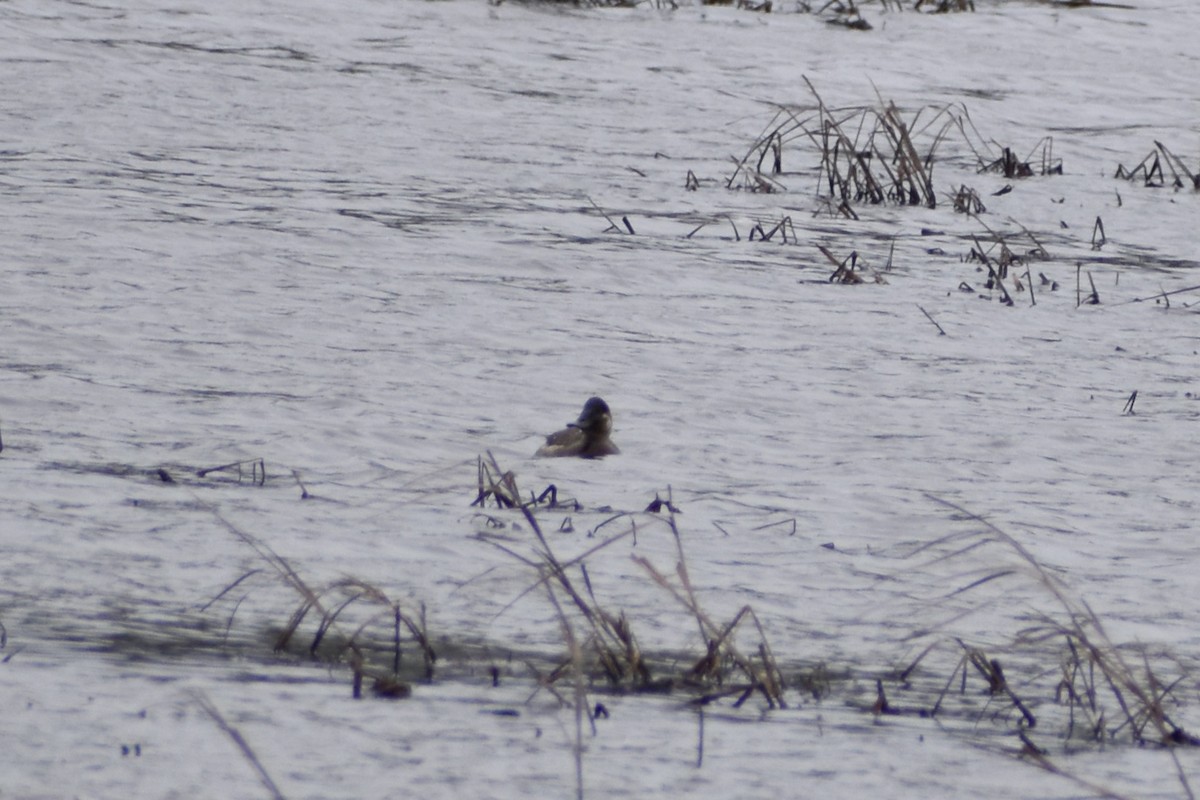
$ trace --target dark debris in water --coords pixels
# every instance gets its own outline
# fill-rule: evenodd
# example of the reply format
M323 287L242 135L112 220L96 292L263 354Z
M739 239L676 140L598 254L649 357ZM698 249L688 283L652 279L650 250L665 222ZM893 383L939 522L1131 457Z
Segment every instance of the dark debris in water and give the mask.
M83 462L61 461L48 462L42 465L44 470L97 475L168 485L187 483L191 485L233 484L264 487L267 477L264 460L259 458L203 468L180 464L166 464L155 467L149 467L120 462ZM141 504L134 500L135 505Z

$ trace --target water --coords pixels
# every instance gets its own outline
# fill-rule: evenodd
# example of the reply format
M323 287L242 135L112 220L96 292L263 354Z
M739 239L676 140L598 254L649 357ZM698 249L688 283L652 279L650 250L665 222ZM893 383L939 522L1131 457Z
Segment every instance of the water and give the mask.
M1181 795L1175 763L1161 750L1064 742L1067 707L1053 704L1061 643L1014 649L1017 632L1063 609L1007 544L978 544L986 528L938 501L948 500L999 525L1093 611L1137 666L1142 645L1163 682L1180 678L1170 716L1193 733L1198 587L1192 578L1197 339L1192 294L1130 302L1195 285L1197 194L1113 180L1117 165L1134 166L1161 141L1195 172L1200 142L1193 4L1163 1L1131 9L981 2L976 13L935 16L865 7L873 32L844 31L810 15L713 8L588 10L454 3L135 5L8 3L0 10L7 88L1 96L0 189L7 206L0 315L1 622L5 629L1 791L8 796L263 796L255 769L195 699L200 690L243 736L286 797L392 797L399 786L427 797L564 796L576 792L574 713L534 680L564 649L558 620L528 567L478 534L527 555L532 532L516 512L474 508L477 455L490 450L528 494L552 483L586 510L538 512L553 546L564 560L637 522L638 533L587 557L591 585L606 609L623 610L659 669L681 671L703 652L692 617L631 555L674 577L677 546L660 518L634 513L671 492L696 597L720 624L750 604L791 684L786 711L720 701L705 712L703 766L697 768L698 717L685 691L663 696L591 694L612 714L585 733L584 788L588 796L779 795L795 789L832 796L1077 797L1080 785L1012 760L1018 722L974 677L939 722L923 718L962 655L954 636L1004 661L1010 683L1043 721L1030 735L1060 768L1112 791L1139 796ZM894 100L907 115L960 103L982 136L1023 156L1049 135L1066 174L1018 180L979 174L963 137L947 136L934 170L938 209L858 206L858 222L820 214L813 150L786 149L783 194L726 191L725 179L781 103L813 105L804 76L833 108ZM349 670L271 651L299 600L248 541L271 548L315 588L354 575L425 618L441 656L437 678L403 701L351 700ZM1032 233L1052 257L1029 265L1036 287L1005 308L964 254L990 230ZM613 406L621 456L597 462L531 459L541 437L573 417L592 393ZM855 249L887 284L833 285L817 241L842 258ZM952 212L948 197L962 183L976 188L989 210L977 220ZM767 228L790 215L799 242L747 242L755 221ZM871 717L877 676L906 715ZM833 678L819 703L801 688L821 663ZM1076 307L1076 265L1086 295L1094 279L1102 304ZM907 688L893 678L935 642ZM197 470L258 458L258 467L196 475ZM370 613L361 602L346 612L347 634ZM611 233L597 206L637 234ZM1183 774L1197 775L1196 756L1180 751ZM1091 249L1096 217L1110 241ZM1012 567L1016 573L955 592Z

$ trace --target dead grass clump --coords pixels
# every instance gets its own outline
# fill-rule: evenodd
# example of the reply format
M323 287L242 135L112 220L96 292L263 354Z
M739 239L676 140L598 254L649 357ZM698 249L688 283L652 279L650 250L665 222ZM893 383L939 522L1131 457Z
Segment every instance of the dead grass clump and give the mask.
M678 9L678 4L673 0L514 0L512 1L532 5L542 4L551 5L569 5L584 8L635 8L640 5L645 5L651 8L673 10ZM489 0L489 5L499 6L506 0Z
M952 204L955 212L971 215L975 215L987 212L986 208L978 194L973 188L961 185L952 198Z
M425 680L432 680L437 657L427 632L424 603L413 612L371 583L352 577L341 578L318 588L311 587L286 560L267 545L216 514L217 519L238 538L255 550L277 576L300 597L300 601L275 639L275 651L294 651L297 638L306 620L316 620L307 643L300 648L307 656L335 662L344 661L353 669L354 696L359 697L363 676L373 677L377 696L406 696L408 689L401 677L405 674ZM241 576L223 589L203 609L209 608L263 570L255 569ZM420 667L410 667L403 660L403 651L414 644L420 656ZM249 594L244 594L235 604L229 620L230 626L238 609Z
M478 494L470 505L486 508L489 497L499 509L512 509L523 505L513 472L501 470L493 454L489 451L486 459L481 455L477 457L477 470ZM577 511L583 507L573 498L560 499L557 486L550 484L538 495L530 494L529 505L537 506L542 505L551 509L567 509ZM503 527L501 524L492 527Z
M1029 288L1032 300L1033 284L1030 266L1032 261L1049 259L1049 255L1037 237L1022 225L1018 234L1006 234L992 229L975 216L987 235L972 234L973 243L964 260L968 262L976 262L989 273L984 287L1001 292L1001 301L1010 306L1015 303L1005 283L1011 284L1014 291L1019 292ZM1021 282L1018 272L1023 266L1026 282Z
M908 8L914 11L928 13L943 13L975 11L974 0L878 0L880 6L884 12L892 11L901 12ZM863 18L860 11L853 0L828 0L815 13L822 14L831 13L835 15L828 22L859 30L871 30L872 26ZM812 12L811 2L801 2L800 11Z
M508 543L488 537L482 538L533 569L537 575L537 581L520 594L520 598L536 590L543 590L557 611L564 637L568 640L569 659L554 671L556 675L567 675L576 658L590 662L611 686L635 689L645 688L652 680L651 671L643 656L630 622L622 611L613 613L603 607L596 598L586 566L586 559L593 554L633 534L636 529L631 528L608 537L576 558L565 561L559 558L547 539L533 510L536 503L532 501L517 505L537 540L532 557L520 552ZM514 475L507 471L503 484L512 497L519 497ZM586 638L577 638L573 618L577 615L586 631ZM489 453L489 472L500 471L494 459ZM585 673L590 676L593 669L583 666Z
M762 13L770 13L773 9L773 0L737 0L736 6L738 9ZM710 4L710 0L704 0L704 4Z
M1017 557L1017 566L996 566L994 558L988 557L989 568L946 596L958 598L1019 575L1031 577L1057 608L1051 612L1038 612L1005 644L991 646L991 654L956 637L952 638L962 653L928 714L941 715L957 681L959 694L965 694L969 673L982 678L988 703L980 717L991 707L994 717L1014 717L1023 747L1017 753L1040 766L1086 784L1053 764L1045 751L1032 741L1033 732L1058 723L1045 734L1070 743L1106 746L1123 741L1134 746L1160 746L1170 751L1177 746L1200 746L1200 740L1172 716L1184 706L1183 690L1195 689L1186 673L1166 679L1145 648L1114 643L1103 622L1086 602L1078 599L1017 540L987 520L943 499L930 497L980 528L966 533L953 534L917 549L949 547L948 553L938 559L961 559L980 548L996 543ZM1021 697L1000 663L1001 657L1021 673ZM939 644L935 641L899 676L906 681L921 661ZM1177 759L1172 752L1180 780L1188 796L1193 796ZM972 613L970 609L956 613L955 620ZM985 601L977 610L990 607L992 601ZM1172 661L1172 669L1182 668Z
M426 633L425 610L423 603L414 613L407 612L399 601L393 600L377 587L359 579L350 577L336 580L317 590L304 586L302 599L276 640L275 649L283 652L290 648L305 619L315 617L316 623L305 650L309 656L321 656L334 661L346 658L356 673L356 686L365 674L376 679L376 685L397 681L403 667L402 656L406 644L415 644L421 656L420 678L432 679L437 656ZM352 606L366 606L365 618L359 618L339 636L331 636L338 622ZM390 660L389 671L380 673L372 664L370 655L384 656ZM383 639L391 645L385 649L380 642L380 627L388 629Z
M1180 190L1189 184L1194 191L1200 191L1200 169L1195 172L1188 169L1182 160L1160 142L1155 139L1155 148L1132 169L1128 169L1119 164L1114 177L1131 181L1141 179L1146 187L1160 188L1167 185L1166 171L1170 173L1170 186Z
M859 268L860 257L857 251L853 251L844 259L840 260L825 246L818 244L818 248L825 257L834 267L834 271L829 277L829 282L852 285L861 284L868 280L863 274L863 270ZM875 283L886 284L887 280L878 271L872 270L869 279Z
M947 109L936 111L931 120L921 125L921 110L906 121L894 102L881 100L879 108L864 108L846 118L829 110L806 78L806 83L818 102L819 127L806 131L811 141L818 143L822 150L821 172L824 184L834 196L847 203L862 202L877 204L888 202L900 205L922 205L933 209L938 204L932 181L934 154L952 120ZM937 124L941 123L924 154L919 153L913 136Z
M690 579L673 512L668 518L668 524L676 542L679 558L675 570L677 584L642 557L634 555L634 561L644 568L656 583L666 590L692 614L706 643L705 652L682 677L686 684L703 688L714 687L716 691L706 691L696 702L703 705L722 697L737 695L736 708L756 693L765 699L769 708L788 708L784 696L785 682L758 617L750 606L745 606L725 625L717 625L700 605ZM758 639L755 658L746 656L737 645L735 635L747 620L752 623Z
M519 551L510 541L484 536L485 540L534 570L537 578L517 599L537 590L543 592L554 608L567 649L566 657L539 682L548 687L565 678L589 681L600 678L612 689L658 692L689 688L704 693L700 701L706 703L729 694L739 695L738 706L755 693L762 694L770 707L787 707L783 696L784 682L757 616L749 606L743 608L726 624L717 624L701 609L688 575L676 521L679 510L669 490L665 500L658 493L643 513L657 524L665 524L674 538L679 559L675 567L678 584L639 555L632 557L658 585L668 590L694 617L704 643L688 669L680 674L667 675L668 667L652 665L634 631L634 623L623 610L611 611L597 597L586 562L601 551L626 538L637 539L637 515L620 512L594 528L592 536L609 523L625 519L630 526L605 538L572 559L563 559L553 550L535 513L536 502L521 503L518 507L534 538L532 555ZM747 625L757 631L756 657L744 655L735 640ZM520 497L513 477L502 483L511 497ZM489 454L489 474L502 473Z
M1048 136L1043 138L1023 160L1018 158L1010 148L1003 147L998 157L987 160L981 157L980 173L998 173L1009 179L1051 175L1062 175L1064 162L1053 155L1053 138Z
M825 20L828 24L841 26L853 30L869 31L874 28L862 15L854 0L829 0L816 12L820 14L832 14Z
M916 0L912 8L917 11L926 11L929 13L974 12L975 8L973 0Z
M781 107L737 165L726 186L753 191L778 191L784 188L776 177L791 174L784 170L784 149L796 141L816 148L819 153L818 194L825 198L831 213L853 218L852 205L862 204L922 205L933 209L937 204L932 177L935 152L949 130L961 125L951 108L936 109L927 119L925 108L907 118L893 102L880 99L878 105L835 109L828 107L806 77L805 82L817 105L807 108Z

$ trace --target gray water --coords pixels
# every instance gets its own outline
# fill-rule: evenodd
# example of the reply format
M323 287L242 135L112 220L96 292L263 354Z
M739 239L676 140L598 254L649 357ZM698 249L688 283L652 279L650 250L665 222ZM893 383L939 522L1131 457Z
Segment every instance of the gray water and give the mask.
M1194 574L1195 316L1193 286L1198 194L1113 179L1162 143L1196 173L1200 139L1195 5L1181 2L1072 10L1045 3L979 2L976 13L931 15L863 7L875 30L855 32L785 7L768 16L730 8L586 9L453 2L143 6L26 2L1 4L0 189L5 203L0 320L0 595L1 796L251 797L267 793L246 757L195 699L200 691L244 737L286 797L502 797L576 794L574 712L535 680L564 650L561 624L524 562L532 537L519 513L475 506L478 455L490 451L527 493L554 484L585 510L538 512L555 550L566 559L633 525L638 532L586 558L599 601L627 614L643 648L679 672L704 652L692 617L631 555L674 577L679 554L661 516L640 513L656 495L674 500L692 584L707 613L724 623L749 604L790 680L788 710L720 701L705 713L703 766L697 767L698 718L686 695L596 695L613 713L585 735L582 785L589 796L1079 796L1098 787L1133 796L1180 796L1197 758L1114 739L1108 750L1066 738L1066 708L1053 700L1062 645L1014 648L1021 630L1088 605L1129 659L1174 685L1171 716L1193 733L1199 590ZM908 116L953 106L993 149L1030 153L1048 135L1065 174L1016 180L979 172L968 141L952 133L937 150L937 209L861 205L857 222L822 213L815 151L789 143L778 194L726 190L725 179L782 103L814 109L805 76L832 108L895 102ZM263 547L283 558L313 587L353 575L425 619L443 659L405 701L352 700L348 667L271 649L300 599L275 577ZM1010 681L1045 722L1030 735L1075 782L1014 761L1021 721L973 684L940 722L923 718L963 653L955 638L1005 660ZM598 462L531 459L543 435L569 421L592 393L612 404L621 455ZM992 230L1047 249L1010 309L964 255ZM875 284L833 286L818 242L842 257L857 250ZM1000 526L1046 570L1040 574L945 499ZM748 242L750 227L791 218L797 241ZM949 196L966 183L989 207L976 219L952 212ZM876 677L909 714L873 718ZM816 673L834 676L819 702L801 684ZM908 686L893 677L934 644ZM1076 282L1099 293L1101 305L1077 305ZM1044 574L1065 587L1068 610L1046 588ZM1098 216L1109 241L1091 246Z

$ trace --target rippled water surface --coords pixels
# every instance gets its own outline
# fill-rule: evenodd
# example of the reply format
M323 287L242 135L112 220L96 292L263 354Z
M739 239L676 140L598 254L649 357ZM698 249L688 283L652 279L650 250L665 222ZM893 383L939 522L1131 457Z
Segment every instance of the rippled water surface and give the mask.
M1090 614L1144 683L1165 691L1172 723L1195 734L1200 633L1195 467L1200 339L1195 314L1200 193L1113 178L1162 146L1200 173L1199 8L1177 0L1090 7L978 0L976 13L926 14L861 5L874 30L857 32L788 6L769 14L715 7L604 9L470 2L106 4L19 1L0 4L0 190L6 214L0 237L0 797L260 797L273 791L218 719L237 732L284 797L680 797L966 797L1185 796L1200 764L1190 748L1131 747L1118 700L1101 693L1110 747L1080 736L1058 686L1068 654L1062 638L1031 635ZM697 602L722 626L748 605L763 627L739 634L747 652L765 638L785 677L785 710L733 696L696 711L693 692L587 694L608 710L577 734L571 680L539 685L567 652L563 627L531 565L536 538L520 512L476 505L479 455L490 452L527 495L551 484L583 510L537 508L536 517L561 560L582 556L597 603L625 617L660 675L680 675L706 651L682 592L669 518L641 510L669 496ZM830 213L812 140L788 140L777 192L730 190L725 181L782 105L806 118L819 100L842 120L892 101L927 149L938 112L956 115L932 162L937 208L856 205L857 221ZM307 659L319 614L305 617L286 655L271 647L303 600L286 568L307 586L371 585L425 624L440 660L405 700L352 699L349 660ZM532 459L534 449L596 393L612 405L621 455L600 461ZM1034 728L973 671L936 720L926 716L971 648L1006 664L1008 685L1042 723ZM973 147L1039 157L1047 136L1064 174L1015 179L980 171ZM967 253L1004 235L1023 260L1006 282L1011 307ZM387 638L392 628L361 595L329 635ZM819 244L840 260L856 251L866 283L839 285ZM952 210L960 186L975 188L987 211L972 217ZM421 653L406 641L401 672L419 678ZM897 714L872 714L880 679ZM786 218L794 236L751 241ZM1033 745L1071 778L1037 769Z

